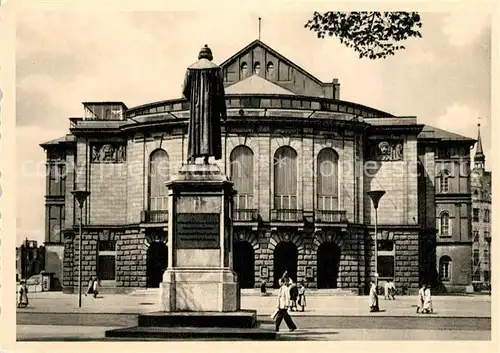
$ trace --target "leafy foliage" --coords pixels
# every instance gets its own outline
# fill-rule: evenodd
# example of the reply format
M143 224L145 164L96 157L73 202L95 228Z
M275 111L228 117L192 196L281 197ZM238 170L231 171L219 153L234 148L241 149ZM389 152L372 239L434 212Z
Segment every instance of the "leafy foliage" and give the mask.
M419 30L422 26L420 19L420 15L416 12L336 12L330 11L322 14L315 11L313 18L306 23L305 27L317 33L318 38L324 38L326 35L338 37L343 44L359 53L360 58L368 57L370 59L374 59L385 58L390 55L394 55L397 50L406 48L399 43L411 37L422 37Z

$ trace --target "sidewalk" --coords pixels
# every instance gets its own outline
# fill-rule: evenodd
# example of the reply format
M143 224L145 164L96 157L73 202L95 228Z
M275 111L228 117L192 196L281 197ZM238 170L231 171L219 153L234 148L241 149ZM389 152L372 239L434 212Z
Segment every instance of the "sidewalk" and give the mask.
M29 307L17 309L18 313L40 312L49 313L119 313L138 314L148 312L159 311L159 292L155 290L149 290L145 293L131 295L115 294L100 294L97 299L90 296L82 296L82 307L78 309L78 296L73 294L64 294L60 292L52 292L30 293L29 298ZM307 306L305 312L293 312L292 315L303 316L413 316L421 317L426 315L416 313L417 296L404 296L396 297L396 300L385 300L382 296L379 300L381 312L377 313L369 313L367 296L325 296L307 296ZM435 313L432 317L491 317L491 296L433 296L433 304ZM256 310L258 315L268 315L274 310L276 303L276 297L272 296L263 297L257 296L241 296L241 308Z

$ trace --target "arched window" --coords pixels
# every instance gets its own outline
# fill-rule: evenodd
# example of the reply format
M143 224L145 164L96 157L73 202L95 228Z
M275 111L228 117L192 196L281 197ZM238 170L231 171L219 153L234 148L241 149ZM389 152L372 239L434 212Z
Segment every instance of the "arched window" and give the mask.
M319 153L317 157L317 198L318 209L331 211L338 210L338 155L332 148L324 148Z
M253 196L254 192L253 181L253 161L254 153L248 146L238 146L230 153L230 176L231 180L234 184L234 188L237 192L235 199L235 208L241 210L253 208Z
M269 61L266 66L267 76L269 78L273 78L274 76L274 64L270 61Z
M261 65L259 61L257 61L256 63L255 61L254 68L254 72L257 76L260 73Z
M286 209L293 210L297 209L297 152L292 148L287 146L283 146L276 151L274 157L274 205L275 209Z
M439 225L439 233L441 237L444 237L451 236L451 222L449 213L445 211L440 214Z
M241 75L241 79L245 78L247 75L248 70L248 66L246 62L242 62L240 67Z
M440 179L440 193L448 193L449 191L449 171L445 170L441 172Z
M168 210L168 191L165 184L169 179L169 158L167 152L161 149L158 149L151 153L149 164L149 210L153 211Z
M445 255L440 258L439 263L439 272L440 280L444 281L448 281L451 279L452 265L452 261L450 257Z

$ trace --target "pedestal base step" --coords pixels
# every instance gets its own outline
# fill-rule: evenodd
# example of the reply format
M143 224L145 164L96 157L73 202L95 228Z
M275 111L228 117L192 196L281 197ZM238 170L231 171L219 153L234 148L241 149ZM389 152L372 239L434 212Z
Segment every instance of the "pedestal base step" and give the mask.
M197 340L275 340L277 335L275 331L262 329L257 327L251 328L234 328L226 327L222 328L208 327L143 327L137 326L135 327L111 330L105 332L105 338L116 338L132 340L161 339L171 340L175 339L190 340L190 339Z
M257 312L254 310L243 310L234 312L155 312L138 315L138 327L168 327L172 328L177 327L196 327L200 328L204 327L219 328L240 328L247 329L256 327L257 323Z

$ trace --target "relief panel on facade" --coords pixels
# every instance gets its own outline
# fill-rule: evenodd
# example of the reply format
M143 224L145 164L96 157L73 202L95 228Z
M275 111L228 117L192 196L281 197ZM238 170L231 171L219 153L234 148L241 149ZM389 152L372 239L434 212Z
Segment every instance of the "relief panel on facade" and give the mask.
M403 161L403 148L404 144L402 140L373 140L375 141L370 141L368 150L369 158L370 160L383 161Z
M126 161L126 148L124 144L108 143L103 143L99 144L91 144L91 151L92 155L91 158L92 163L122 163Z

